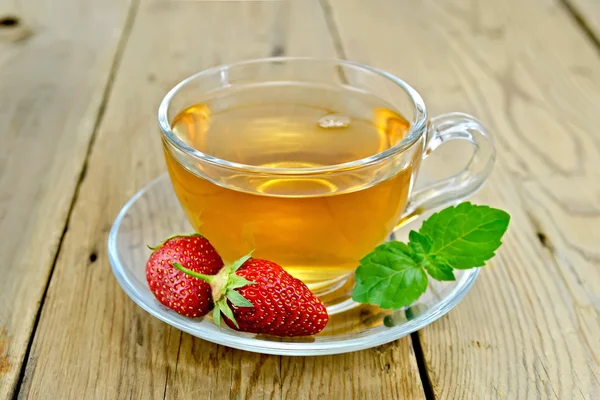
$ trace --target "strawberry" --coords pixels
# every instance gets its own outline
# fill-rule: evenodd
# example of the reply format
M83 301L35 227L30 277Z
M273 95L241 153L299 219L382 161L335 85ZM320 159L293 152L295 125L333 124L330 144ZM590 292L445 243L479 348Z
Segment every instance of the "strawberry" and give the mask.
M247 256L225 267L216 276L208 276L194 272L176 263L173 265L184 272L210 283L215 307L212 318L219 327L222 313L225 321L231 328L246 332L269 334L280 336L299 336L316 334L324 328L328 321L328 316L325 306L318 297L313 294L303 282L293 277L274 262L251 258Z
M201 235L194 234L187 236L175 236L168 239L160 245L156 247L147 262L146 267L146 278L152 292L159 301L164 305L182 315L189 317L200 317L208 313L213 307L210 285L173 267L174 262L184 265L190 270L202 274L215 274L224 266L223 261L209 241Z

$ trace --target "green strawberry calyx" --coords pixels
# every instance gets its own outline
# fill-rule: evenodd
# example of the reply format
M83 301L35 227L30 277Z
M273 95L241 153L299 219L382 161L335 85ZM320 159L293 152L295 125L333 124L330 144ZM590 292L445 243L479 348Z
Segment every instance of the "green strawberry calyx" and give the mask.
M233 312L227 301L238 307L253 307L253 304L241 295L236 289L257 283L251 282L235 273L245 262L251 258L251 253L225 266L215 275L207 275L196 272L184 267L178 263L172 263L174 267L190 276L194 277L206 282L210 285L214 304L213 317L214 322L219 328L221 323L221 312L236 325L235 326L239 328L238 324L234 317Z

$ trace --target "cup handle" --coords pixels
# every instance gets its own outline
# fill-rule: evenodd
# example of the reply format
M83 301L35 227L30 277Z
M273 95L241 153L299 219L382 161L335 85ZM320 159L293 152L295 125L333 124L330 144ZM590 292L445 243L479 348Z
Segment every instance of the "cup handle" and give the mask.
M461 113L447 113L431 119L428 130L428 139L423 156L423 161L443 143L452 140L465 140L473 145L474 150L466 167L457 174L433 183L417 191L412 193L401 221L401 225L417 217L424 212L457 202L475 193L485 182L493 169L496 153L494 144L486 128L472 116Z

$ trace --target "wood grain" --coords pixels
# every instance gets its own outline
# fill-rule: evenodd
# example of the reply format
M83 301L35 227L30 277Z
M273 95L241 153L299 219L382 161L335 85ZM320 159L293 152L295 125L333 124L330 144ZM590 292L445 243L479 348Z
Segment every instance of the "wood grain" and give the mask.
M2 256L0 288L0 399L9 398L15 389L39 308L53 265L88 148L110 79L111 68L127 18L130 1L111 0L82 3L76 0L64 0L58 8L54 0L32 0L27 2L3 1L0 5L0 20L12 17L12 25L0 24L0 250Z
M588 362L591 369L600 365L600 305L598 297L600 290L600 233L597 228L600 221L600 175L592 174L586 177L560 178L551 177L524 183L524 198L530 219L540 235L539 239L546 250L546 254L558 268L556 278L561 281L566 291L562 296L567 303L569 312L565 317L571 320L577 330L571 333L573 339L579 341L585 350L579 354L582 359L571 362ZM593 377L581 376L583 388L592 385L585 380ZM597 375L594 384L598 386Z
M376 348L353 353L339 355L315 357L282 357L281 366L281 373L283 381L282 390L282 399L330 399L334 398L349 399L425 399L424 393L413 350L407 339L402 339Z
M377 350L324 358L292 358L262 355L224 348L192 337L169 327L147 314L127 298L112 276L106 254L106 236L116 214L129 197L164 170L155 111L163 95L182 78L209 66L240 59L271 55L300 55L329 56L334 52L319 2L303 0L284 2L204 2L144 0L140 6L89 161L89 166L73 211L72 219L60 253L28 361L19 398L102 399L126 398L275 399L297 399L326 398L325 392L347 398L382 398L384 390L421 399L423 394L414 357L408 338ZM328 379L346 385L329 387Z
M434 394L440 398L518 398L597 399L600 395L598 297L597 235L593 231L597 212L598 180L597 171L600 164L600 113L600 57L559 2L543 0L496 2L448 1L401 2L371 1L368 9L356 13L361 1L331 0L331 20L339 32L340 42L347 57L391 71L415 86L423 94L432 114L459 110L477 115L495 133L499 158L491 183L473 200L505 208L513 216L505 244L464 302L444 318L419 333ZM444 160L457 155L442 150L427 161L443 169Z

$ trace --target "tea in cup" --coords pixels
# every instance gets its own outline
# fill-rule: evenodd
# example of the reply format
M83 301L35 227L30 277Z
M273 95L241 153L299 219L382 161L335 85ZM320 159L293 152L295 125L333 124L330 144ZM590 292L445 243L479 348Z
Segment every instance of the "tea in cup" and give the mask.
M474 118L464 114L448 114L428 120L425 104L418 93L402 80L375 68L341 60L304 58L275 58L249 61L208 69L185 80L168 93L160 106L159 115L165 158L174 190L192 226L212 243L227 263L253 251L254 257L272 260L320 294L330 291L346 279L359 264L360 259L385 240L401 222L420 212L458 201L473 193L484 183L493 166L495 150L487 132ZM459 173L417 191L413 189L421 162L442 143L455 139L468 140L475 149L466 168Z

